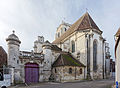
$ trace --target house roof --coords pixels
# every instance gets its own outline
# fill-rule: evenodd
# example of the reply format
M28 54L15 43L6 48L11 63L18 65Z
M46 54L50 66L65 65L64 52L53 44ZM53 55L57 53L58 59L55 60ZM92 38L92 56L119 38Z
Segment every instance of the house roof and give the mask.
M115 35L115 36L119 37L120 33L120 28L119 28L116 34Z
M67 66L74 66L85 67L85 65L84 65L76 59L69 53L61 53L58 57L56 61L52 64L52 67Z
M117 48L119 44L120 40L120 35L119 35L115 45L115 57L116 59L116 54Z
M4 50L2 46L0 46L0 54L4 54L2 53L7 54L5 50Z
M59 43L68 36L74 32L78 30L92 29L95 29L101 32L102 32L95 23L88 13L87 11L82 17L81 17L73 24L71 26L65 33L55 40L54 39L53 44L58 44Z
M120 27L115 35L115 36L119 38L116 40L115 49L115 58L116 56L116 52L118 45L120 41Z

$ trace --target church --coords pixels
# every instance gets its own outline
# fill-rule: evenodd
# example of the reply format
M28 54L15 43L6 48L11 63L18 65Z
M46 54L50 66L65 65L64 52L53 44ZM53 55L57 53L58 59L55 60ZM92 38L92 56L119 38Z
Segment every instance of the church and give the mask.
M66 82L71 81L84 80L86 79L91 80L109 78L110 76L110 58L111 56L109 50L109 44L107 43L105 38L103 38L102 33L103 33L95 23L91 17L87 11L83 16L78 19L75 23L71 24L63 22L60 25L57 29L55 35L55 39L51 44L48 40L44 41L44 37L42 36L38 36L38 38L34 43L34 50L30 51L21 51L20 48L20 44L23 43L19 40L18 36L16 36L14 30L13 33L9 35L6 41L8 45L8 60L7 58L8 67L11 68L14 74L12 74L12 83L33 83L47 81Z
M56 32L56 38L53 42L53 44L55 44L59 47L64 51L69 52L75 57L76 57L77 60L82 63L86 66L85 73L85 77L93 79L105 78L106 75L106 78L109 74L109 71L110 55L108 43L107 43L105 38L103 38L102 33L103 33L95 23L91 17L90 16L88 12L87 11L84 15L73 24L72 25L64 23L61 24L58 28Z

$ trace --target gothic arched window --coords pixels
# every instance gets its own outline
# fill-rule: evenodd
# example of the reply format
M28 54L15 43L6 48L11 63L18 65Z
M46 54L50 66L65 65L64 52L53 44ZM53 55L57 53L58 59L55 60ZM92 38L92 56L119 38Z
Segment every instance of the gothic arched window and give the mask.
M98 41L94 40L93 45L93 71L97 71L97 42Z
M72 53L76 52L75 51L75 43L76 42L72 41Z

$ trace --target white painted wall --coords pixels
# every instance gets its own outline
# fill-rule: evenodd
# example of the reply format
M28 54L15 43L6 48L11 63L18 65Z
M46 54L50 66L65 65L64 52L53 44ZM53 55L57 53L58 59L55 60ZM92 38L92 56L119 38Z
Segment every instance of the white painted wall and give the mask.
M114 62L116 62L115 66L116 70L116 81L120 82L120 42L119 42L116 52L116 61Z

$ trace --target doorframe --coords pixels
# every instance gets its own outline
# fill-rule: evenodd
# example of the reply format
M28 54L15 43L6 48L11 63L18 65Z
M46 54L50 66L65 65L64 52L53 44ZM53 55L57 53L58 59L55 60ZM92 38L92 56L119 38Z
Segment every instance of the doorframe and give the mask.
M26 71L25 68L26 70L26 65L29 64L34 64L38 65L38 67L32 67L34 68L38 68L38 83L39 81L39 76L40 78L39 72L40 68L39 68L39 64L35 62L31 63L32 62L28 62L24 64L24 77L25 81L24 81L26 84L26 73L25 75Z

